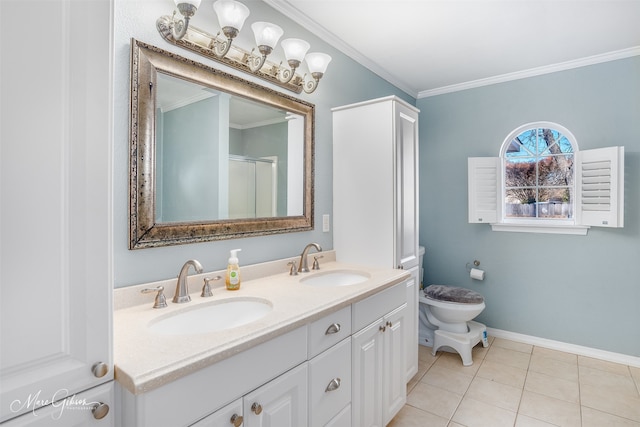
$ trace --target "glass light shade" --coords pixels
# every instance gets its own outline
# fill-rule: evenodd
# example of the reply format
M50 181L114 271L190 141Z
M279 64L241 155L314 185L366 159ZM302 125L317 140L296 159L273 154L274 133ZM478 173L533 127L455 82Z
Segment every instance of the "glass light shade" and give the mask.
M265 22L256 22L251 25L251 27L254 33L257 46L267 46L273 48L277 45L278 41L284 32L281 27L271 23Z
M282 41L281 44L284 50L286 59L289 60L294 60L302 62L306 54L310 47L310 43L300 39L290 38Z
M332 59L330 55L324 53L315 52L311 53L308 53L305 58L309 72L314 73L325 73L329 63Z
M175 0L176 7L177 6L180 4L184 4L184 3L192 5L196 8L199 8L200 6L201 0Z
M246 19L250 13L249 9L243 4L234 0L219 0L212 4L214 9L218 17L220 28L230 27L240 31Z

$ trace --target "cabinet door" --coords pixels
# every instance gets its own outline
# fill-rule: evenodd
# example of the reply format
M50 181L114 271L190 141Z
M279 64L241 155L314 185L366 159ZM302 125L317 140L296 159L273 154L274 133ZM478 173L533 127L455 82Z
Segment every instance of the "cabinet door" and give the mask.
M245 427L299 427L307 425L307 398L308 394L307 371L307 363L304 363L252 392L244 396L243 410L245 418Z
M384 337L384 358L382 392L382 409L383 425L389 423L394 416L400 411L406 402L406 374L405 365L406 357L405 353L406 343L406 333L405 329L407 312L405 304L392 312L384 318L384 324L385 328Z
M243 425L243 400L241 398L220 409L214 413L191 425L191 427L239 427Z
M64 393L71 395L113 379L111 352L112 240L110 188L111 127L111 71L110 21L112 8L109 0L82 2L67 0L0 2L0 46L2 61L0 109L2 113L0 171L0 192L2 211L0 218L0 333L2 344L0 348L0 422L31 411L58 398ZM47 28L45 39L40 31L24 31L24 23L17 16L27 16L33 28ZM41 46L46 45L35 54L25 54L24 46ZM103 363L94 375L91 367L96 363Z
M418 323L419 313L419 265L409 270L411 276L406 283L407 298L406 319L405 325L406 337L406 381L407 383L415 376L418 370L419 321Z
M382 319L371 324L352 336L352 404L353 426L366 427L383 427L381 407L383 382L384 332L385 327Z
M397 198L396 202L395 245L395 266L401 268L408 269L418 265L418 240L419 236L418 223L418 113L405 105L395 102L395 134L396 168L395 193Z

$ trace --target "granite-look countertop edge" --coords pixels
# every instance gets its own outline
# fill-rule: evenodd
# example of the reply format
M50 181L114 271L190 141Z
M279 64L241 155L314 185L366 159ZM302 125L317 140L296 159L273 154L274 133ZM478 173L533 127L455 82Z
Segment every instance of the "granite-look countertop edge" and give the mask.
M241 291L228 292L218 285L214 290L215 298L201 299L199 293L191 295L193 300L190 306L169 303L168 309L152 309L149 303L140 306L128 307L114 311L114 353L116 381L133 394L143 394L263 343L316 320L401 282L409 276L408 272L401 270L381 269L331 262L324 264L322 271L292 276L285 273L242 282ZM198 339L193 341L194 336L164 336L152 334L146 326L149 321L166 314L213 301L237 297L256 297L271 300L274 306L273 312L262 319L232 329L197 335ZM354 270L365 271L372 277L363 283L349 286L324 288L312 287L299 283L300 279L316 273L329 272L333 270Z

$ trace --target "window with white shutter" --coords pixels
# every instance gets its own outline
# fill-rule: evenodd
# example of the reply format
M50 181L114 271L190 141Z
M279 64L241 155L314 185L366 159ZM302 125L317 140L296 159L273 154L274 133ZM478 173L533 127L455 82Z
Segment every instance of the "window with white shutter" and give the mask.
M490 223L494 231L542 232L546 233L585 234L590 226L623 227L624 185L624 147L616 147L579 151L575 137L565 128L555 123L537 122L524 125L514 130L505 140L500 151L500 158L468 158L469 223Z

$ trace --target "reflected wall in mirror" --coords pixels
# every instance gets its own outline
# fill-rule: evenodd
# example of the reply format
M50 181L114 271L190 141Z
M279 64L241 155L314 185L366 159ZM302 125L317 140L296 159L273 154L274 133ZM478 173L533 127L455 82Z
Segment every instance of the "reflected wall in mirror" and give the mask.
M130 249L209 241L249 236L309 230L313 228L313 132L314 106L308 103L136 40L132 40L131 73L130 190Z

